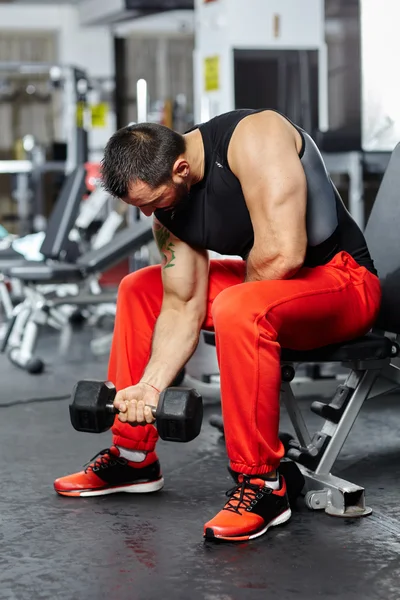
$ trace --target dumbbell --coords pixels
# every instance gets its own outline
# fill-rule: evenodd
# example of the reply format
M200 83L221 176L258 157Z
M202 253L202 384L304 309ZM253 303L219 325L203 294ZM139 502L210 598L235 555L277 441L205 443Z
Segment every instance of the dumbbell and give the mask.
M151 407L153 415L156 420L156 427L161 438L166 441L185 442L193 441L199 434L202 426L203 412L202 397L195 389L176 387L169 387L160 394L158 408ZM69 407L72 426L79 432L102 433L110 429L114 422L115 415L120 412L113 405L116 394L116 387L110 382L91 380L83 380L78 382L73 391L72 402Z

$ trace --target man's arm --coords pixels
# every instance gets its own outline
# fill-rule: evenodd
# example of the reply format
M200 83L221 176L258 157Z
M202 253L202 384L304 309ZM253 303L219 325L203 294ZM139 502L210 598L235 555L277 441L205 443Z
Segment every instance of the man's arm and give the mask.
M239 124L232 137L228 157L231 168L240 181L252 222L254 233L254 244L247 261L247 281L286 279L294 276L304 262L307 244L306 223L306 206L307 190L305 174L298 154L301 137L284 118L274 112L263 112L248 117Z
M158 220L154 218L153 231L158 247L162 256L162 275L164 294L161 312L157 320L153 338L151 358L143 374L141 380L162 390L169 386L177 374L181 370L192 355L198 344L200 331L206 315L208 283L209 260L207 251L196 251L169 232Z

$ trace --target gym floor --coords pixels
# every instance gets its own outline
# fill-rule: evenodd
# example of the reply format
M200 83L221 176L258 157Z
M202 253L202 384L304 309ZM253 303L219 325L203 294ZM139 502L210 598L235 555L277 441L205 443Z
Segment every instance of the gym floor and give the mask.
M43 376L30 376L10 365L5 356L0 356L1 393L0 398L0 451L2 470L1 513L0 598L10 600L81 600L147 600L170 599L235 600L275 598L282 600L310 600L329 597L344 600L400 600L400 495L398 489L400 477L400 395L373 400L364 407L336 466L335 474L366 487L368 504L374 509L372 516L358 520L344 520L309 511L301 498L290 523L252 542L240 544L213 544L202 540L202 525L223 506L225 491L233 485L227 471L223 438L207 424L209 415L219 411L217 398L207 398L204 425L200 438L187 445L160 443L159 452L166 484L162 492L152 495L119 495L83 499L61 498L54 493L52 485L56 477L78 470L100 450L110 445L110 434L94 436L75 432L69 422L67 396L79 378L106 378L106 360L95 360L89 351L87 333L76 333L68 356L56 356L54 337L41 337L38 352L49 364ZM311 393L303 384L300 403L315 431L320 421L308 411ZM192 359L192 370L200 369L204 355ZM290 430L287 417L283 411L281 430Z

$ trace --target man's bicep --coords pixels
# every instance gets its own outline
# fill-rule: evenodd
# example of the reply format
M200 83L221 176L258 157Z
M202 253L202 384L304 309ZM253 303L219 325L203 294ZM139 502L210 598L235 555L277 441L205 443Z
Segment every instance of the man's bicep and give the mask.
M174 235L156 219L154 219L153 228L155 239L161 255L161 265L164 294L164 300L172 304L192 303L196 310L204 310L206 304L208 285L209 261L208 252L194 249Z
M236 149L234 154L235 170L240 182L253 225L255 237L255 245L268 254L304 254L306 246L306 212L307 190L305 174L298 154L293 135L286 125L272 116L273 124L268 122L265 131L262 130L263 122L257 125L258 131L252 123L237 138Z

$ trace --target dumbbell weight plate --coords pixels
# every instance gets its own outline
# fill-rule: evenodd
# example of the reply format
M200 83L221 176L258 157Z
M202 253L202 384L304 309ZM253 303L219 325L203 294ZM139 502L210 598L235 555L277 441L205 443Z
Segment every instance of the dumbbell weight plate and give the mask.
M157 408L152 407L153 413L157 421L156 425L161 438L168 441L189 442L199 435L201 428L203 416L203 406L201 397L196 390L177 387L171 387L166 389L160 396L159 404ZM72 404L70 406L70 416L72 425L78 432L101 433L109 430L113 424L115 416L118 412L113 405L117 393L113 383L107 382L85 380L79 382L75 387Z
M194 389L178 387L169 387L161 394L157 412L157 427L160 437L165 440L179 442L190 442L198 436L201 430L203 418L203 407L201 395ZM162 418L158 417L158 415L162 415Z
M116 395L116 390L114 385L110 382L91 380L82 380L77 383L74 389L72 397L73 401L69 408L71 423L74 428L79 432L94 433L103 433L109 430L113 425L116 412L111 411L108 406L112 405Z

